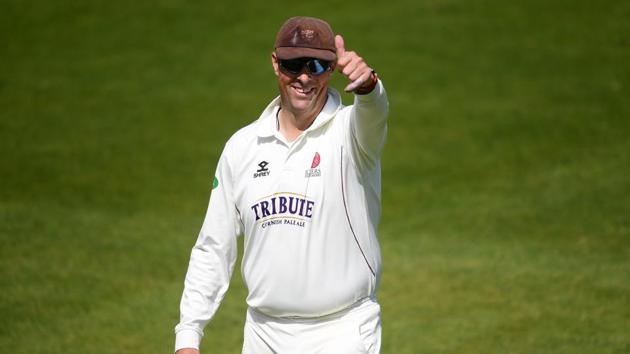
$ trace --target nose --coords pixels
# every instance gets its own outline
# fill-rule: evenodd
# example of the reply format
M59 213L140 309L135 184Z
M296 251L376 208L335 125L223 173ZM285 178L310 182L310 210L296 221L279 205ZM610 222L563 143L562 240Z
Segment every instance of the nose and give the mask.
M304 70L295 78L302 83L306 83L306 82L310 81L311 77L307 72L308 71Z

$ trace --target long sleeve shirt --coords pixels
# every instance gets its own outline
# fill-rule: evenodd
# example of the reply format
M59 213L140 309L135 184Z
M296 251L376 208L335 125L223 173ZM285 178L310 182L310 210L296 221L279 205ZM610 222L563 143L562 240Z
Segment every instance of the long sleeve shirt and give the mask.
M280 104L279 96L271 102L256 121L235 133L227 142L219 160L206 216L191 256L180 306L181 313L180 322L176 327L176 350L186 347L198 348L205 326L215 313L227 290L237 255L237 236L244 234L244 252L241 271L248 291L247 305L261 312L275 317L319 317L342 310L363 299L375 296L381 270L381 260L377 231L381 211L380 200L381 187L380 156L385 140L387 127L388 103L383 84L379 81L372 93L355 96L353 105L343 106L339 93L330 87L325 105L310 127L292 142L287 142L278 130L277 115Z

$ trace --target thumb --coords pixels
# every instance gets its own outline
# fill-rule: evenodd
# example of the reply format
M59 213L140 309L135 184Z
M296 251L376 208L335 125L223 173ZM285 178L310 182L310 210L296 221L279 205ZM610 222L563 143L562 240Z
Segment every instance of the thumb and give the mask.
M335 38L335 42L336 52L338 59L345 54L345 46L343 37L340 35L336 35Z

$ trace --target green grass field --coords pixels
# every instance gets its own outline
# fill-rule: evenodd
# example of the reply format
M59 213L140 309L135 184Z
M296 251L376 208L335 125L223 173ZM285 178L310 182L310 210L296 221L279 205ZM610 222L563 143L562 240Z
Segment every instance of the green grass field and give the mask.
M117 1L4 1L0 5L0 353L171 353L188 256L202 222L218 156L227 138L238 128L254 120L277 91L269 57L276 30L287 17L301 15L323 16L379 73L389 92L391 111L388 141L383 157L383 215L380 232L385 268L379 295L383 310L383 353L630 353L630 74L630 2L620 0L590 1L412 0L374 4L356 1L285 2ZM203 353L240 353L246 293L236 272L229 293L203 339ZM338 76L332 80L338 88L345 83Z

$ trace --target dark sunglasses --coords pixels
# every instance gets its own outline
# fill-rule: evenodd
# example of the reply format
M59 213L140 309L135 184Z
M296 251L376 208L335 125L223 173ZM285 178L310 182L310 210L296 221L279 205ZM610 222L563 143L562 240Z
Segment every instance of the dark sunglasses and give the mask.
M319 59L313 58L298 58L296 59L278 59L278 63L281 70L290 75L297 76L302 73L305 67L307 71L310 75L316 76L320 75L331 69L331 62Z

